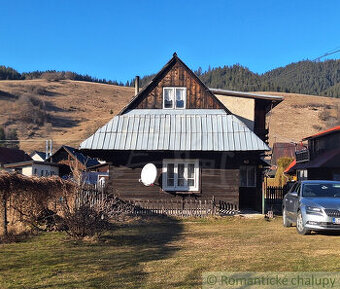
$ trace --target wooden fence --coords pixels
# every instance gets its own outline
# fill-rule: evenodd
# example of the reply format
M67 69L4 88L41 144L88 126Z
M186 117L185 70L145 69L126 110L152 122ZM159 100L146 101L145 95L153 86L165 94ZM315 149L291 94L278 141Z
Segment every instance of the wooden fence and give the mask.
M238 205L228 203L220 200L217 203L214 199L208 200L187 199L189 200L165 200L149 201L147 200L131 202L134 206L134 210L133 211L135 215L147 215L158 214L171 216L175 216L190 217L190 216L201 217L212 215L235 215L238 211Z
M141 215L159 215L176 216L187 217L191 216L202 217L212 215L217 215L224 216L237 214L239 211L238 205L211 198L213 199L208 200L190 199L174 200L162 199L154 201L155 200L143 200L127 201L130 208L131 214L136 216ZM85 204L92 206L106 199L106 195L103 191L89 190L83 190L77 194L76 203L78 207ZM111 205L109 201L107 205Z
M273 211L276 213L281 213L282 209L282 202L284 197L288 190L288 186L279 187L269 186L265 188L264 197L264 199L265 213L269 211Z
M90 207L95 205L96 204L100 203L98 202L103 202L106 198L107 197L106 193L102 190L88 189L80 191L79 191L76 196L76 198L75 203L76 207L80 207L80 206L85 204L90 206Z

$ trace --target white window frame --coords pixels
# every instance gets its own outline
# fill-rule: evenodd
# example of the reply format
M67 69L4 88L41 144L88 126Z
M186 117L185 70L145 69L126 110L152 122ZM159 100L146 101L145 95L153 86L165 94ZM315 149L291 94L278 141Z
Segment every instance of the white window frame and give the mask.
M245 166L240 166L240 187L256 187L257 183L257 169L255 165L243 165ZM253 185L249 185L249 173L251 168L254 168L254 172L255 174L254 179L254 183ZM241 174L241 169L245 169L246 171L246 184L244 185L242 184L241 179L242 175Z
M199 160L197 159L164 159L163 161L162 176L162 184L163 190L168 191L199 191ZM168 186L167 183L167 165L169 164L174 164L174 186ZM185 186L177 186L178 176L178 164L184 164L184 172ZM188 179L188 165L190 164L194 164L194 186L189 186L187 185Z
M163 87L163 109L185 109L186 107L187 87ZM176 90L179 89L183 89L184 91L184 97L183 102L184 100L184 104L183 108L181 107L176 107ZM164 94L165 89L171 89L173 92L172 107L170 108L166 108L165 105L165 92Z

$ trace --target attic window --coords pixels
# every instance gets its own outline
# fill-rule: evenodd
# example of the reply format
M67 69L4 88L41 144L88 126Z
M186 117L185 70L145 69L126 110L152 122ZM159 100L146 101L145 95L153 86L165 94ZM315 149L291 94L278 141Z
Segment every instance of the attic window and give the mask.
M166 109L183 109L185 108L186 98L186 88L184 87L164 87L163 90L163 108Z

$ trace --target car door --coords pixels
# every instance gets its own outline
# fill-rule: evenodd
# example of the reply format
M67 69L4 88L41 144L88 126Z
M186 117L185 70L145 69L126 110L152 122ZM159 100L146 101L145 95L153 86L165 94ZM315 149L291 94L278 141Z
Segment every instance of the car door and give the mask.
M299 184L297 188L296 189L297 197L294 197L292 205L292 216L295 220L296 218L298 209L299 209L300 204L300 200L302 189L302 184Z
M294 218L294 207L297 200L296 194L300 187L300 184L298 183L292 187L290 191L286 194L285 199L285 205L287 216L287 217L292 218Z

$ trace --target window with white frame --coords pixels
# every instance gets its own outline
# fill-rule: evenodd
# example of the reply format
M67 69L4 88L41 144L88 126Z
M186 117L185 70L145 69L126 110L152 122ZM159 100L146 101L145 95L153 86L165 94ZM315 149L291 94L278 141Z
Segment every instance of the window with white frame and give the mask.
M163 108L168 109L183 109L185 108L186 98L186 88L184 87L164 87L163 90Z
M169 159L167 160L163 160L163 189L167 191L198 191L199 185L199 160L185 160L181 159L177 160Z
M256 167L254 166L241 166L240 169L240 187L256 187Z

